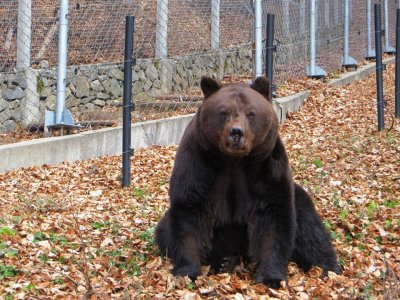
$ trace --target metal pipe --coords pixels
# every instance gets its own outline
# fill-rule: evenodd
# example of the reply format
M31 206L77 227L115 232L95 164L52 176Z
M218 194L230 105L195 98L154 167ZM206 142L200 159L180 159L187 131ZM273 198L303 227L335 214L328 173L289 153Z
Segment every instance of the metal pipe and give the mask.
M350 29L350 0L344 0L344 31L343 50L343 54L342 65L347 68L352 67L356 67L358 63L354 58L349 55L349 49Z
M311 0L310 15L310 62L309 71L311 75L315 74L316 58L316 0Z
M269 81L269 97L272 97L273 83L273 60L274 44L273 46L274 38L274 25L275 15L273 14L267 14L267 28L266 33L267 31L266 50L266 74Z
M67 70L67 62L68 34L68 16L69 12L68 7L68 0L60 0L60 8L59 27L58 50L58 57L57 80L57 87L56 110L56 117L55 124L62 124L63 120L63 116L62 116L65 106L66 92Z
M395 48L396 46L395 70L395 116L400 119L400 8L397 9L396 20L396 43Z
M220 0L212 0L211 5L211 48L213 49L217 49L219 48L220 36Z
M382 131L384 128L384 110L383 87L383 74L382 51L382 39L381 35L382 31L381 24L381 4L374 4L375 22L375 38L376 60L376 72L377 94L377 101L378 123L378 131Z
M32 11L32 0L18 0L18 14L17 37L17 69L26 69L30 67L31 38L31 27L32 17L31 19Z
M324 15L325 21L325 27L330 28L330 1L325 1L325 11Z
M263 49L262 42L262 0L254 0L255 10L255 49L255 76L256 78L260 76L262 76L262 47Z
M385 53L389 53L391 54L395 52L395 49L390 45L389 38L389 15L388 4L388 0L385 0L384 3L384 25L385 31L384 29L385 37L385 44L384 51Z
M168 55L168 42L167 44L168 38L168 0L157 0L157 16L156 35L155 58L166 58Z
M343 60L345 63L349 55L349 35L350 27L349 16L350 18L349 11L349 0L344 0L344 58Z
M290 35L290 0L282 0L282 32L283 38L287 39Z
M367 43L366 56L365 54L366 59L371 59L375 58L376 55L374 50L372 48L372 31L371 27L372 27L371 23L372 15L372 5L371 0L366 0L367 2L367 14L366 12L367 20Z
M132 68L134 63L133 52L134 19L134 16L126 16L125 45L124 68L124 78L123 101L123 126L122 157L122 170L123 168L122 185L124 187L128 187L130 184L131 161L130 160L132 154L131 145L131 112L133 107L132 100Z
M306 5L305 0L300 0L299 5L299 31L300 35L301 35L305 34L306 30Z

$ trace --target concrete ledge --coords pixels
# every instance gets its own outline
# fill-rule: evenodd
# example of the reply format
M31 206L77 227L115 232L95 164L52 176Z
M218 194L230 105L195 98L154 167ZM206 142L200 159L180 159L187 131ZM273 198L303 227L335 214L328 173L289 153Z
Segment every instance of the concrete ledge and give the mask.
M274 109L278 117L279 122L282 123L286 120L288 112L289 113L294 112L298 110L305 102L309 96L310 95L310 91L305 91L303 92L297 93L297 94L285 97L276 99L273 101Z
M122 127L117 127L59 137L45 138L0 146L0 172L3 172L14 169L31 166L39 166L44 164L53 165L65 161L85 160L96 157L121 154L122 150ZM132 124L132 141L131 145L133 148L146 147L156 144L165 145L178 144L183 134L185 128L192 118L193 114L182 116Z
M338 87L346 85L351 83L357 80L361 80L366 78L369 75L375 72L376 66L374 62L373 64L369 64L361 67L356 70L357 71L348 72L340 76L340 78L331 80L332 81L328 82L328 86ZM383 64L387 64L396 62L394 57L387 59L383 60Z

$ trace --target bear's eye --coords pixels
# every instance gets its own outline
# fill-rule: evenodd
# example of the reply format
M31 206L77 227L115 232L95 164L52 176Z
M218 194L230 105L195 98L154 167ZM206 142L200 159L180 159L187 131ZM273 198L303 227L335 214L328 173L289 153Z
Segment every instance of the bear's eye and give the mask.
M221 112L220 110L220 115L222 118L226 118L228 114L227 111L223 110Z
M254 111L250 111L247 115L249 117L254 117L255 116L255 112Z

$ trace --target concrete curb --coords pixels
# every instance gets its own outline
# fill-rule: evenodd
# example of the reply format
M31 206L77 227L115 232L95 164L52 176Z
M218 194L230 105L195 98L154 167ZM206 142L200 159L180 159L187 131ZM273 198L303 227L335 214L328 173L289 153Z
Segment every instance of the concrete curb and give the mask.
M109 128L88 132L84 132L72 135L57 137L45 138L0 146L0 172L31 166L39 166L44 164L53 165L65 161L69 161L86 160L91 158L109 155L117 155L122 153L122 127ZM131 146L134 148L145 147L156 144L161 145L179 144L185 128L192 118L193 114L182 116L132 124L132 142Z
M361 67L356 70L357 71L348 72L342 75L338 79L334 79L328 82L328 86L339 87L349 84L355 81L364 79L369 75L373 73L374 73L376 68L375 63L373 63ZM388 64L396 62L394 57L387 59L383 60L383 64Z
M305 102L309 96L310 95L310 91L305 91L303 92L297 93L297 94L285 97L276 99L273 100L274 109L278 117L279 122L282 123L286 120L288 112L289 113L294 112L298 110Z

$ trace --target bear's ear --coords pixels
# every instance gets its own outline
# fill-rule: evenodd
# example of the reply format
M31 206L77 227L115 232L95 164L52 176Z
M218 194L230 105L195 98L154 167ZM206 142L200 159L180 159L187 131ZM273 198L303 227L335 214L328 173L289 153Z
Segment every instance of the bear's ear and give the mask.
M203 77L202 77L200 85L205 98L209 97L212 94L216 92L221 88L221 84L219 82L214 79L210 77L205 76Z
M271 101L270 89L270 85L268 80L266 77L262 76L263 77L259 76L261 77L257 77L253 82L250 87L258 92L262 95L269 101Z

